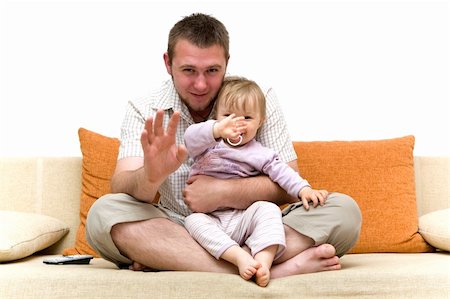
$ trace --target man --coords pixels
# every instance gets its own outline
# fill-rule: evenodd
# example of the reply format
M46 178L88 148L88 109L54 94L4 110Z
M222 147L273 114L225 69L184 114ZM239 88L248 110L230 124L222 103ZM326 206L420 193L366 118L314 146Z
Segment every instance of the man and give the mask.
M341 269L339 258L354 245L359 235L361 220L360 211L354 200L344 194L332 193L326 198L313 196L309 199L313 206L309 209L297 198L290 197L280 187L265 176L241 179L221 180L206 176L196 176L186 181L192 160L187 158L186 148L182 145L184 132L190 124L207 120L213 113L215 99L223 81L230 56L228 32L222 23L213 17L202 14L193 14L176 23L169 33L168 51L164 54L165 67L171 78L145 101L130 103L122 126L121 143L117 164L111 183L112 193L98 199L89 212L86 231L87 238L92 247L104 257L120 266L125 265L134 270L149 268L160 270L208 271L213 272L238 273L234 266L222 260L216 260L191 238L183 226L184 217L192 212L209 212L222 208L244 209L256 201L271 201L278 204L287 203L292 204L284 212L283 222L285 227L287 249L277 264L272 267L270 276L274 278L303 273ZM297 172L296 158L281 111L273 92L270 88L266 93L267 109L267 119L256 138L264 145L272 148ZM152 203L158 191L161 195L159 205Z

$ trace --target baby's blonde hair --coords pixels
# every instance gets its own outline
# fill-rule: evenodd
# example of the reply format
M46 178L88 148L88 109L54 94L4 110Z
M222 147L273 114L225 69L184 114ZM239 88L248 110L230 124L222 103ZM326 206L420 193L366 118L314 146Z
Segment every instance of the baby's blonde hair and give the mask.
M265 96L261 89L254 81L241 77L234 76L232 77L226 77L223 82L221 89L218 94L217 99L217 107L223 105L228 108L243 111L250 111L247 109L258 109L262 122L265 118L266 112L266 103Z

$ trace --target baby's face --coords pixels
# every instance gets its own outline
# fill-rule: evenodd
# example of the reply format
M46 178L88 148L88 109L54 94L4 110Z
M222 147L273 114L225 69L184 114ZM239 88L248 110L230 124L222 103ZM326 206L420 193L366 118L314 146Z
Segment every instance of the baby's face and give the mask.
M244 117L244 121L246 124L246 128L245 133L241 135L243 139L241 145L245 144L255 138L257 131L262 123L262 118L259 112L256 113L257 109L252 109L255 111L245 111L223 107L218 107L217 112L217 120L221 120L227 117L232 114L235 114L235 117Z

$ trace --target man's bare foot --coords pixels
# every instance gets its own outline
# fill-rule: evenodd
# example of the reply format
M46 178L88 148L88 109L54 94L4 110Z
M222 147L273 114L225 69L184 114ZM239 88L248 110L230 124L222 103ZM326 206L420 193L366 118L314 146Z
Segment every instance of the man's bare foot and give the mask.
M152 269L145 266L139 263L135 262L134 262L129 266L129 270L138 271L151 271Z
M319 246L309 248L288 260L280 264L273 266L271 272L272 278L278 278L292 275L309 273L341 269L340 261L336 254L335 248L329 244L323 244Z
M254 276L257 272L257 271L261 266L261 265L258 261L254 260L252 256L249 254L244 254L246 255L241 255L237 256L237 265L239 270L240 276L246 280L248 280Z
M257 284L262 287L266 287L268 284L270 280L270 269L265 266L262 266L257 270L256 275L256 279L255 279Z

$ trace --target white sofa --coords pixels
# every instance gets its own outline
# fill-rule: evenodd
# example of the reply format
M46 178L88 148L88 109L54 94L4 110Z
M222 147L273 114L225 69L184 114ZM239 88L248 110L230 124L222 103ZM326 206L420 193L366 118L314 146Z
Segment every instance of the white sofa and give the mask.
M255 283L241 279L238 275L231 275L195 272L137 272L117 269L112 263L100 258L93 259L89 265L48 265L43 263L44 258L61 254L64 248L73 246L79 222L82 159L78 157L61 157L31 158L0 158L0 209L47 215L60 220L71 230L52 246L24 258L0 264L0 298L227 298L349 298L449 298L450 288L450 256L448 252L422 253L349 254L342 257L342 270L294 276L272 280L266 288L258 287ZM414 163L417 201L419 216L432 212L449 208L449 157L415 157ZM449 221L443 224L448 231Z

